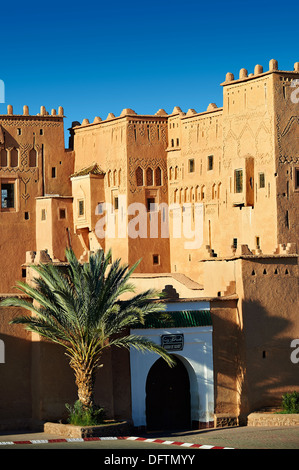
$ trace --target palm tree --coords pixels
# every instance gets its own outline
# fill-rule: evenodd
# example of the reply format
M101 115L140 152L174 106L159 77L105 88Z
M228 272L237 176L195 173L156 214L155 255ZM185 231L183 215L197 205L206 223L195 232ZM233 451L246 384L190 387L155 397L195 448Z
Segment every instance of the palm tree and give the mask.
M32 265L38 276L34 279L35 287L23 282L17 282L17 288L29 297L28 300L17 298L8 298L1 302L2 306L16 306L29 310L32 314L16 317L11 323L23 324L27 330L34 332L64 347L65 353L69 358L69 363L75 374L75 380L78 390L78 398L84 408L91 409L95 406L93 395L96 369L101 366L102 353L104 349L112 346L128 348L132 347L142 351L152 351L161 356L171 367L174 363L172 357L161 347L143 337L126 333L128 328L143 324L147 315L160 315L164 308L163 303L152 300L156 294L152 289L139 294L135 294L127 301L120 301L120 295L134 291L134 287L129 280L138 263L131 268L127 265L121 265L120 258L110 264L111 254L110 250L106 255L101 251L91 255L88 263L80 264L71 248L66 250L67 265L65 271L53 263Z

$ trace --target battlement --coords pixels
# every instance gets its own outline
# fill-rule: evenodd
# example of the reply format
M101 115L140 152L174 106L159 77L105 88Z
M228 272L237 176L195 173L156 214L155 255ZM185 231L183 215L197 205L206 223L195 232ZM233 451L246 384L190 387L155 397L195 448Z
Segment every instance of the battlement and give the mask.
M55 108L51 110L51 114L46 110L45 106L41 106L40 108L40 112L35 115L31 115L29 113L29 107L26 105L23 106L23 114L14 114L12 105L8 105L7 108L7 113L2 115L0 115L0 117L5 116L17 116L18 118L23 117L32 117L34 116L36 119L36 116L41 117L48 117L46 116L53 117L65 117L64 115L64 111L63 107L60 106L58 109L58 114Z
M278 61L272 58L269 62L269 70L264 72L263 66L257 64L254 69L254 72L248 74L248 70L242 67L239 72L239 78L235 78L233 73L229 72L226 75L225 82L221 83L221 86L225 86L234 83L257 78L258 77L264 76L271 73L286 73L299 74L299 62L295 62L293 71L285 71L279 70L278 65Z

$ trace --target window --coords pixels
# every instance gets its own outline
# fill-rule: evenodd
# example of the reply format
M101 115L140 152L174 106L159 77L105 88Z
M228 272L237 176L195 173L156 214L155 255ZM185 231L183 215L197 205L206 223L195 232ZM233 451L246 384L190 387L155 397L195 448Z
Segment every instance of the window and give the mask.
M295 168L295 189L299 189L299 168Z
M136 182L137 186L143 186L143 171L141 167L138 167L136 170Z
M153 265L159 265L160 263L160 256L158 254L154 254L153 257Z
M195 168L195 164L194 159L189 159L188 163L189 167L189 172L191 172L189 173L194 172Z
M21 128L18 128L17 131L17 135L21 135L22 133L22 132Z
M265 188L265 174L263 173L259 173L259 188Z
M176 145L179 146L179 138L177 138L176 141Z
M8 163L7 154L7 150L3 149L1 151L1 167L7 167L7 161Z
M237 246L237 238L234 238L233 241L233 248L235 248L236 250Z
M29 220L29 212L27 211L25 211L24 215L24 219L27 220Z
M46 211L47 210L43 209L41 211L41 219L42 221L46 220Z
M159 166L157 169L156 167L155 174L155 185L157 186L161 186L162 182L162 172Z
M154 208L155 202L155 198L151 197L150 197L148 198L147 199L147 210L148 212L153 211L154 211L155 207Z
M153 170L150 168L148 168L146 172L146 182L147 186L152 186L153 184Z
M243 191L243 170L241 169L237 169L239 170L235 170L234 176L235 192L236 193L242 193Z
M18 167L18 153L17 149L13 148L11 151L10 166L13 167L11 168Z
M209 155L211 156L208 156L208 170L212 170L213 168L213 155Z
M51 174L52 178L56 178L56 167L52 167L52 169Z
M15 187L14 183L2 183L1 186L1 208L4 209L15 208Z
M119 206L119 202L118 197L119 196L114 197L114 209L117 210L118 210Z
M260 238L258 235L256 238L256 249L260 249Z
M65 219L66 217L66 209L64 208L60 208L59 211L59 219Z
M85 211L84 204L84 200L79 200L78 203L78 215L79 217L82 216L80 217L84 216Z
M29 155L29 167L36 167L37 165L37 153L35 149L34 148L30 150Z
M40 135L44 135L44 130L42 129L40 129Z

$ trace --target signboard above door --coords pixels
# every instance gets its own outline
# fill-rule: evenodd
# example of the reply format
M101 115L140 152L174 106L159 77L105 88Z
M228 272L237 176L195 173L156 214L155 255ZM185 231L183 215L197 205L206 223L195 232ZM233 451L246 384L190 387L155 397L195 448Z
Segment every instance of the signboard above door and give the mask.
M184 335L182 334L166 334L161 336L161 346L168 351L179 351L183 350L184 344Z

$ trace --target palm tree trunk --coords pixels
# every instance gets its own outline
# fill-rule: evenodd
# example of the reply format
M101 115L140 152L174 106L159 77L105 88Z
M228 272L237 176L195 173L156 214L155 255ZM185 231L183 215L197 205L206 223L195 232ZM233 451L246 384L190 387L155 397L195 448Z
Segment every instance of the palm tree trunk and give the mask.
M87 408L93 408L94 404L94 396L95 371L94 367L84 363L80 364L72 364L72 368L74 369L75 373L75 379L78 390L78 397L83 406Z

